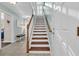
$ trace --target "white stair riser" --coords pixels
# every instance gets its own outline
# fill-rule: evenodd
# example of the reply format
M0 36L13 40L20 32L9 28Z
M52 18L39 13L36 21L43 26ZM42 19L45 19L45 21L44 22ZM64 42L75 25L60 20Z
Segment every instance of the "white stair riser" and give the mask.
M38 27L36 26L41 27L41 26L44 27L42 26L46 27L46 25L35 25L33 26Z
M49 47L49 45L39 45L31 44L31 47Z
M36 28L48 28L46 27L42 27L38 26L40 27L33 27Z
M32 30L35 31L48 31L46 30Z
M29 53L50 53L50 51L29 51Z
M33 40L30 42L48 42L48 40Z
M47 32L33 32L33 34L47 34Z
M37 35L39 36L34 36L31 38L47 38L47 34L46 36L41 36Z

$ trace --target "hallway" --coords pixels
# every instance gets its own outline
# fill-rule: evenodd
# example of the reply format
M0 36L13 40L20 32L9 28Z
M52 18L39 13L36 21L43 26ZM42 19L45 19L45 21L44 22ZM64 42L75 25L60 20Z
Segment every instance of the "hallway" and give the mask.
M79 25L79 2L17 2L13 3L9 2L0 2L0 56L79 56Z
M24 40L19 41L17 42L4 47L1 51L0 49L0 56L26 56L28 54L25 53L23 48Z
M24 51L25 46L24 45L25 41L24 43L25 40L23 40L27 38L22 38L22 39L17 41L14 43L9 44L3 47L1 51L0 49L0 56L50 56L50 48L48 40L48 30L46 22L43 16L36 16L35 15L36 19L34 19L32 34L30 35L32 35L32 39L29 41L31 42L29 46L30 46L29 51L29 53L26 53L26 51ZM3 42L3 44L4 44L4 43Z

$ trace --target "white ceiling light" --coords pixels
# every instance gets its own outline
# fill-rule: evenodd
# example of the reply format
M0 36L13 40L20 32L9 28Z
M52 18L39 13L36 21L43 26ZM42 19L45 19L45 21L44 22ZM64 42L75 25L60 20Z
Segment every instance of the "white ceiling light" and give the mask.
M31 16L22 16L23 18L27 18Z
M11 0L10 3L11 4L15 5L16 4L16 0Z
M9 2L14 5L17 3L15 2Z

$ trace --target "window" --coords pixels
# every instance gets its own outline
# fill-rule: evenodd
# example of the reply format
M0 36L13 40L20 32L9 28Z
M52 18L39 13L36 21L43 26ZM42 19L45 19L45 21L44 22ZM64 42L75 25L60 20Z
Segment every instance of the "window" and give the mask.
M51 8L52 8L52 3L45 3L45 6L47 6Z
M4 20L4 13L1 13L1 20Z
M66 10L67 11L65 7L62 8L62 13L66 14Z
M68 9L68 14L73 17L78 18L78 16L79 12L71 9Z
M53 9L59 11L60 13L61 10L61 6L59 6L54 4L53 7Z
M48 9L45 5L44 8L44 10L46 15L48 15L50 11L49 12L49 7Z
M43 14L43 10L42 6L39 6L38 4L37 9L37 15L42 15Z

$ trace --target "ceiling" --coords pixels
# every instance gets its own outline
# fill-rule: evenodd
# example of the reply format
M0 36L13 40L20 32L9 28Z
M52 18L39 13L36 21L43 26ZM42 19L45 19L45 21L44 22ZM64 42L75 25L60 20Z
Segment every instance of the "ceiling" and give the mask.
M36 10L37 6L42 5L45 3L43 2L37 2L39 3L33 2L18 2L14 5L9 3L10 2L0 2L0 6L7 8L8 10L15 14L23 17L27 16L32 15L32 10ZM65 7L72 8L78 10L79 10L79 2L52 2L58 5L64 5Z
M16 5L11 4L8 2L1 2L0 5L5 6L3 7L8 7L6 8L17 15L22 16L28 16L32 14L32 5L31 7L32 3L30 2L17 2Z
M77 10L79 10L79 2L53 2L57 5L61 5L62 6L63 5L65 7Z
M32 7L30 2L20 2L15 5L15 6L18 11L19 9L19 13L25 16L26 15L31 15L32 13Z
M64 3L64 7L65 6L69 8L74 9L79 11L79 2L68 2Z

